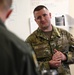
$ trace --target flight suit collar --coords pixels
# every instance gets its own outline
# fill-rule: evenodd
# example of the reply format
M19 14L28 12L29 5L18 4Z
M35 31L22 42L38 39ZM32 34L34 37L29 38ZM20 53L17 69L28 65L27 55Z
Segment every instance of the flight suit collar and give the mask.
M0 27L6 28L6 27L0 18Z

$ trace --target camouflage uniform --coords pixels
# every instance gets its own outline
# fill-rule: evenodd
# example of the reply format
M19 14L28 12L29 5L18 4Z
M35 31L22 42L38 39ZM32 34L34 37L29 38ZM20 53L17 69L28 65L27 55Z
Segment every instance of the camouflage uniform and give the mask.
M35 31L28 37L26 41L30 43L34 50L36 54L38 62L39 62L40 68L42 71L42 68L49 69L51 69L49 63L50 59L51 60L54 53L53 49L56 49L62 52L66 55L67 59L66 61L62 61L62 65L60 67L56 68L59 74L60 75L71 75L70 72L69 64L70 64L74 63L74 50L69 48L71 47L69 46L74 46L74 39L72 35L66 31L62 29L54 27L55 26L51 26L53 27L51 38L50 40L45 36L44 32L42 32L39 28Z

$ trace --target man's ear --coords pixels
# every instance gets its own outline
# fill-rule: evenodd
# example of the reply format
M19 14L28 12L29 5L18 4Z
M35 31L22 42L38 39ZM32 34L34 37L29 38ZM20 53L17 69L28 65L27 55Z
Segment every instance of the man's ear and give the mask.
M37 22L36 18L35 17L34 21Z
M50 17L51 19L51 13L49 13Z
M6 18L8 18L12 12L14 10L10 9L7 13Z

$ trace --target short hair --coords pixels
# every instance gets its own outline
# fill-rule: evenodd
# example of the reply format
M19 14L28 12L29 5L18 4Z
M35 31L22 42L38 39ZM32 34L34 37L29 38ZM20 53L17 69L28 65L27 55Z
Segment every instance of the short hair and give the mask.
M38 11L44 8L46 8L48 11L48 8L47 7L43 5L41 5L37 6L34 10L33 13L36 11Z
M5 9L9 9L10 8L12 4L12 0L0 0L0 8Z

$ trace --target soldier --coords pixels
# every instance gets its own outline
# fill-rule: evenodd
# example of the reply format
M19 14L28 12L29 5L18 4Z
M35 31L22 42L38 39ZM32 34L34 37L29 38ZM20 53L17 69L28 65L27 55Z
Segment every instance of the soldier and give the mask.
M8 30L7 29L4 24L4 23L9 16L12 11L12 9L10 9L12 2L12 0L0 0L0 75L39 75L38 69L38 65L36 60L35 55L31 47L28 43L23 43L25 42L20 39L15 35Z
M34 50L36 54L37 59L40 67L40 70L43 74L43 72L50 71L52 74L55 73L55 75L71 75L69 65L70 64L74 63L74 37L67 31L63 29L55 27L51 24L51 14L47 8L47 7L44 6L44 5L40 5L36 7L33 12L35 20L38 25L38 29L31 34L26 40L26 41L30 43Z

